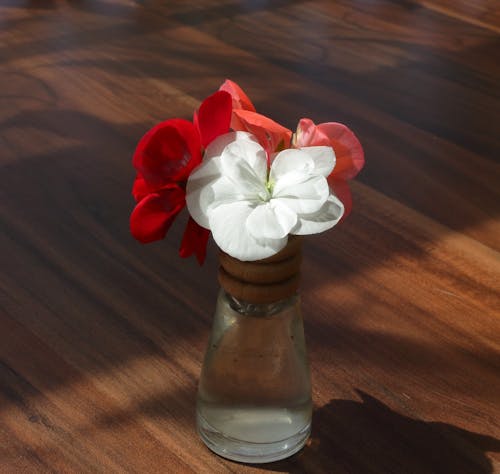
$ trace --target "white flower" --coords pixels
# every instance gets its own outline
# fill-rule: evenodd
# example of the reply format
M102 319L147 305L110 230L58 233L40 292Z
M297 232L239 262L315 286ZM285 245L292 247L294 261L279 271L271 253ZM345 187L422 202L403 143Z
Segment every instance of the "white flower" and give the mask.
M319 146L284 150L276 155L268 172L266 153L250 134L243 132L232 132L219 137L208 146L202 164L190 175L187 185L187 206L191 215L198 224L212 231L215 242L223 251L236 258L246 261L258 260L273 255L285 247L289 234L305 235L322 232L334 226L340 219L344 211L343 205L330 190L326 178L334 168L335 156L331 147Z

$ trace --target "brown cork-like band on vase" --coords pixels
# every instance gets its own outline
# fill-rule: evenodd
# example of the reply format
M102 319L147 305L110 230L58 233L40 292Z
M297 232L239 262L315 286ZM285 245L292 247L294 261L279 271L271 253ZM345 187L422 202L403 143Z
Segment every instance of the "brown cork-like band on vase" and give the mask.
M297 253L289 258L285 260L270 263L248 262L241 262L241 261L221 252L219 256L220 263L227 274L241 281L260 285L267 284L271 284L284 281L294 276L300 272L301 258L301 253Z
M221 252L220 257L219 282L224 289L233 296L243 301L258 304L264 304L274 302L292 296L298 290L301 259L302 238L298 236L290 236L287 246L276 255L263 260L244 262Z

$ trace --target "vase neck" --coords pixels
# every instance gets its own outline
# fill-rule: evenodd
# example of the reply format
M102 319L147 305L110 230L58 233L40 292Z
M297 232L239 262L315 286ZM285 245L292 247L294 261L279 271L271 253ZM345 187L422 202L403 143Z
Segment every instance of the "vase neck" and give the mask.
M294 305L298 297L296 293L286 298L281 299L277 301L266 303L254 303L242 300L225 291L225 295L231 308L238 313L245 316L258 317L269 317L281 312L287 307L291 305Z
M219 282L226 292L238 301L246 302L243 306L248 308L248 304L255 306L274 304L291 297L296 294L299 284L299 279L301 260L302 239L298 236L289 236L288 245L277 254L269 258L257 261L241 261L222 252L220 256Z

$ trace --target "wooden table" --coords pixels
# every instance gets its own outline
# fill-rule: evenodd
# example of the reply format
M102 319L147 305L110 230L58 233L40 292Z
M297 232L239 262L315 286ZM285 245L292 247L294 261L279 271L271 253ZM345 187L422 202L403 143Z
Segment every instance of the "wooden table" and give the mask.
M273 1L202 0L195 2L88 0L1 0L0 5L0 252L0 473L74 472L209 473L303 472L308 473L500 473L500 316L499 307L500 189L499 150L500 11L498 1L411 0ZM212 93L227 76L238 82L251 96L259 111L293 129L302 115L319 122L335 120L349 124L365 146L367 165L353 187L355 211L341 227L306 241L302 294L315 404L313 435L305 449L291 459L262 467L238 465L211 454L197 438L194 420L196 385L216 297L217 250L212 243L205 266L177 257L185 215L162 242L142 247L129 236L128 219L133 206L131 154L139 137L156 122L175 116L188 118L203 98Z

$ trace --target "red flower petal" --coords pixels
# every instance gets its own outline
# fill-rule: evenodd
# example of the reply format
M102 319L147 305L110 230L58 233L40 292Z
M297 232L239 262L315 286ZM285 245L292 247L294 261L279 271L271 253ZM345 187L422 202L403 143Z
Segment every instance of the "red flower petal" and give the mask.
M186 180L193 168L201 162L201 148L199 135L194 125L189 121L182 119L171 119L158 124L145 134L139 142L133 157L133 165L143 177L150 188L158 189L167 183Z
M232 105L233 109L242 109L251 111L256 113L256 109L248 97L240 87L234 82L226 78L226 80L219 89L220 90L228 92L232 98Z
M347 182L341 179L337 179L331 175L328 179L329 184L334 193L343 204L344 206L344 213L340 221L341 222L351 213L353 204L351 191Z
M130 219L130 229L133 236L142 243L147 243L158 240L163 239L176 216L182 209L185 205L185 191L175 184L170 184L154 193L149 194L138 203L132 213Z
M330 139L330 143L336 154L336 165L332 175L337 178L344 179L351 179L355 177L363 167L365 162L363 149L359 141L353 132L346 126L340 123L329 122L331 123L321 123L316 128Z
M190 216L183 236L179 253L182 258L186 258L195 253L195 254L200 265L203 265L206 255L206 249L210 231L197 224Z
M218 91L203 101L194 117L195 126L198 128L201 139L202 146L205 147L218 136L228 132L230 126L232 106L232 102L231 95L225 91Z
M232 123L233 129L239 131L246 131L253 134L268 153L272 153L284 149L289 148L292 134L290 130L277 123L265 116L248 110L238 109L233 111L233 115L234 119Z
M150 193L150 191L143 177L139 174L138 173L134 181L132 190L132 194L137 202L139 202L140 201Z

